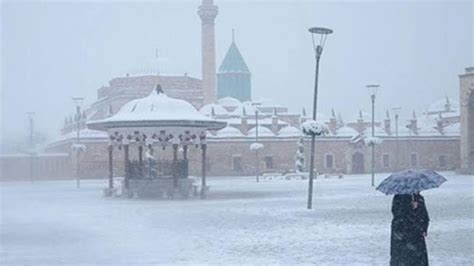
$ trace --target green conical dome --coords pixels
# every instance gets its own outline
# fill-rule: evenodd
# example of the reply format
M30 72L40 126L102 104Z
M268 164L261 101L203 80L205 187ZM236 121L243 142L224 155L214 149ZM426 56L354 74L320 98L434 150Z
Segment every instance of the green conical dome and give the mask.
M235 42L232 42L229 48L219 69L218 73L236 73L234 72L243 73L250 73L250 72L239 50L235 44Z

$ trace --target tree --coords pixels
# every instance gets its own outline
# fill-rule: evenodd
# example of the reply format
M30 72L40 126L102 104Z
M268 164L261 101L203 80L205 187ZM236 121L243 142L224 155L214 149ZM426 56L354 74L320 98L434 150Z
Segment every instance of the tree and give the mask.
M304 149L303 141L303 137L300 137L298 141L297 142L297 147L295 165L295 169L297 173L300 173L305 171L304 162L305 162Z

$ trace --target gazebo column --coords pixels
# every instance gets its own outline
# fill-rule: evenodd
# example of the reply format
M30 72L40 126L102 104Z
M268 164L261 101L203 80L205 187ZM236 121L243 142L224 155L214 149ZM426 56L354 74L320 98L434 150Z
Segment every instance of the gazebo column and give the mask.
M178 161L177 163L178 157L178 144L172 144L173 152L173 179L174 187L177 188L178 186L178 172L177 174L178 168Z
M112 190L113 188L113 147L114 146L110 145L108 147L108 156L109 174L109 189Z
M183 158L186 162L187 161L187 157L188 145L184 145L183 148Z
M128 184L129 172L129 144L126 144L123 146L124 150L124 185L127 190L129 188Z
M144 164L143 166L143 146L140 144L139 143L138 150L138 154L139 166L140 178L143 178L144 177L143 168Z
M201 189L201 193L200 195L201 199L205 199L206 195L206 156L207 144L201 144L202 156L202 177L201 182L202 180Z
M139 164L142 168L143 164L143 146L140 144L138 147L138 154Z

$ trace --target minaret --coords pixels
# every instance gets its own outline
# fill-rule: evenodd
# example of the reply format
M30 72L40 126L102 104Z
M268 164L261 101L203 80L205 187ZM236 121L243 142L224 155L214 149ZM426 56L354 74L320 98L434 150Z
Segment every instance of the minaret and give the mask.
M202 0L202 4L198 10L198 15L200 16L202 23L202 85L204 101L203 104L208 104L216 101L216 71L215 48L215 39L214 20L218 13L218 9L216 5L213 4L213 0Z

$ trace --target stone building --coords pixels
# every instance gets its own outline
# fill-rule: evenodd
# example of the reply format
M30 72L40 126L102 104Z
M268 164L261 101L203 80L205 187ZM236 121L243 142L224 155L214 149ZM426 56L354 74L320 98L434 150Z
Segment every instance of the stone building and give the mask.
M466 73L460 75L460 93L461 123L460 146L460 168L458 172L474 174L474 66L466 69Z

